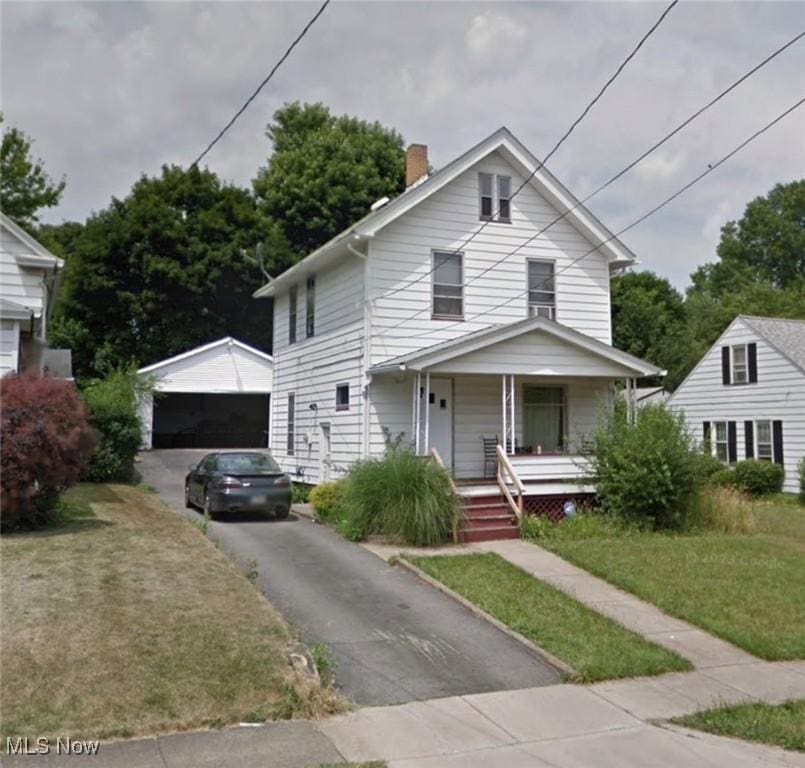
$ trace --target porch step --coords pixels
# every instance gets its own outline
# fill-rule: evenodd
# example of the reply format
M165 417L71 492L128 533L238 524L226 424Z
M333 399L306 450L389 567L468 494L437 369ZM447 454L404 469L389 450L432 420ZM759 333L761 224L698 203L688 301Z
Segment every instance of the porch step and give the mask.
M512 512L507 502L499 492L491 493L486 488L483 494L467 496L462 493L463 509L463 517L459 533L459 540L464 543L506 539L515 539L519 537L519 533L516 516Z

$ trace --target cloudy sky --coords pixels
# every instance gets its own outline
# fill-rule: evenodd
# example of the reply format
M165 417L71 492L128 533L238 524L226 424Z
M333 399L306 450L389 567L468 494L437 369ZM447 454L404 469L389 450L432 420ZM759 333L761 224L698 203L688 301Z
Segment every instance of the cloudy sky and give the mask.
M226 178L247 186L272 149L263 131L273 111L288 100L323 101L334 111L378 120L399 130L407 141L429 144L431 163L438 168L501 125L506 125L536 154L543 157L664 8L657 3L334 2L243 117L206 159L211 168ZM36 151L54 177L66 176L67 188L61 204L43 217L46 221L79 220L126 192L141 173L156 174L163 163L189 164L244 101L318 6L307 2L84 2L4 2L0 6L2 61L0 101L6 121L33 136ZM805 3L701 3L681 2L550 163L551 168L579 198L596 187L756 63L805 28ZM668 208L624 237L643 263L683 288L692 269L713 258L720 226L775 183L805 177L805 109L801 108ZM613 231L625 226L805 95L805 42L801 40L636 169L592 201L591 207Z

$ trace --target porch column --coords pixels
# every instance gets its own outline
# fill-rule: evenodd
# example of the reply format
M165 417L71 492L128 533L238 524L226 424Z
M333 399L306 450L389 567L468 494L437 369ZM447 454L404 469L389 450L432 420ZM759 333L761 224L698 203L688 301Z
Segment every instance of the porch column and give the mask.
M424 444L423 448L426 453L429 451L429 420L430 410L429 406L430 402L430 374L429 371L426 375L425 396L424 400L425 414L425 423Z
M420 395L421 387L421 373L417 372L415 383L415 419L416 423L415 428L415 453L420 454L420 432L421 410L421 399Z
M511 454L515 455L516 431L515 406L516 397L515 376L512 374L510 378L510 386L509 390L510 402L510 422L511 440L510 444L511 448Z
M412 446L416 451L417 437L417 414L416 410L417 404L417 378L415 375L412 379L412 411L411 416L412 420L411 431L411 436Z
M507 444L507 438L508 434L507 427L507 400L506 396L507 384L507 377L504 373L502 377L502 431L504 452L508 451Z

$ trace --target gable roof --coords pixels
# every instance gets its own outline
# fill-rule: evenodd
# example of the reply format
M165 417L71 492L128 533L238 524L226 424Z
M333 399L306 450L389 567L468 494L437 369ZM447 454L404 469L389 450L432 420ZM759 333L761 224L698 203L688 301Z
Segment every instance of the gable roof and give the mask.
M608 258L611 265L626 266L636 261L636 256L608 229L544 166L534 173L540 162L506 127L501 127L485 139L424 180L411 186L388 204L370 213L314 251L254 293L255 298L274 296L277 290L310 274L315 270L335 262L349 252L349 244L373 237L378 231L442 188L462 173L493 152L500 151L508 161L526 177L531 176L530 183L559 211L568 211L566 220L594 243L606 242L599 250Z
M741 320L767 342L804 372L805 372L805 320L798 320L740 315L736 318Z
M202 354L208 351L224 345L237 347L272 364L274 358L270 355L229 336L218 340L195 348L185 352L139 369L137 373L152 373L177 362Z
M543 317L533 317L507 324L498 324L391 359L371 368L369 373L379 373L409 369L420 370L496 344L533 331L542 331L558 339L612 362L633 370L637 376L662 375L666 373L656 366L557 322Z
M50 269L63 267L64 262L53 254L6 215L0 212L0 224L29 249L31 253L23 254L12 254L19 265L23 266Z

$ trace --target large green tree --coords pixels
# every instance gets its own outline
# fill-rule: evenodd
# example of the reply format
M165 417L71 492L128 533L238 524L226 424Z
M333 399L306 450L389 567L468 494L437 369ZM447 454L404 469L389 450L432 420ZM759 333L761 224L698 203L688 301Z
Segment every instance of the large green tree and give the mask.
M264 213L280 224L296 256L300 257L313 250L368 213L371 205L380 197L397 195L404 187L404 160L403 139L399 133L376 122L370 122L347 116L333 116L323 104L301 104L294 102L276 111L266 132L273 144L273 153L252 183Z
M142 176L125 199L113 199L109 207L91 217L73 242L51 336L54 344L69 346L73 350L74 368L79 376L97 375L133 361L142 366L225 335L232 335L268 351L271 347L271 302L252 299L252 292L266 281L254 257L258 243L263 243L267 270L280 271L289 261L288 245L278 227L258 211L253 198L246 190L223 183L210 171L165 166L158 178Z
M693 290L717 296L722 296L748 285L764 283L780 289L801 285L805 274L805 179L777 185L766 195L756 198L748 204L740 220L727 222L721 231L721 237L717 250L719 261L701 266L692 276Z
M685 367L687 353L685 308L682 295L667 280L649 271L627 273L613 278L611 282L611 297L614 346L651 362L668 371L668 378L671 383L676 380L679 370Z
M16 127L11 127L3 130L2 139L0 146L0 209L22 227L30 231L35 230L38 220L38 213L42 208L57 206L65 187L65 181L54 182L47 174L42 160L34 158L31 153L32 140ZM0 113L0 125L3 121L3 117Z

